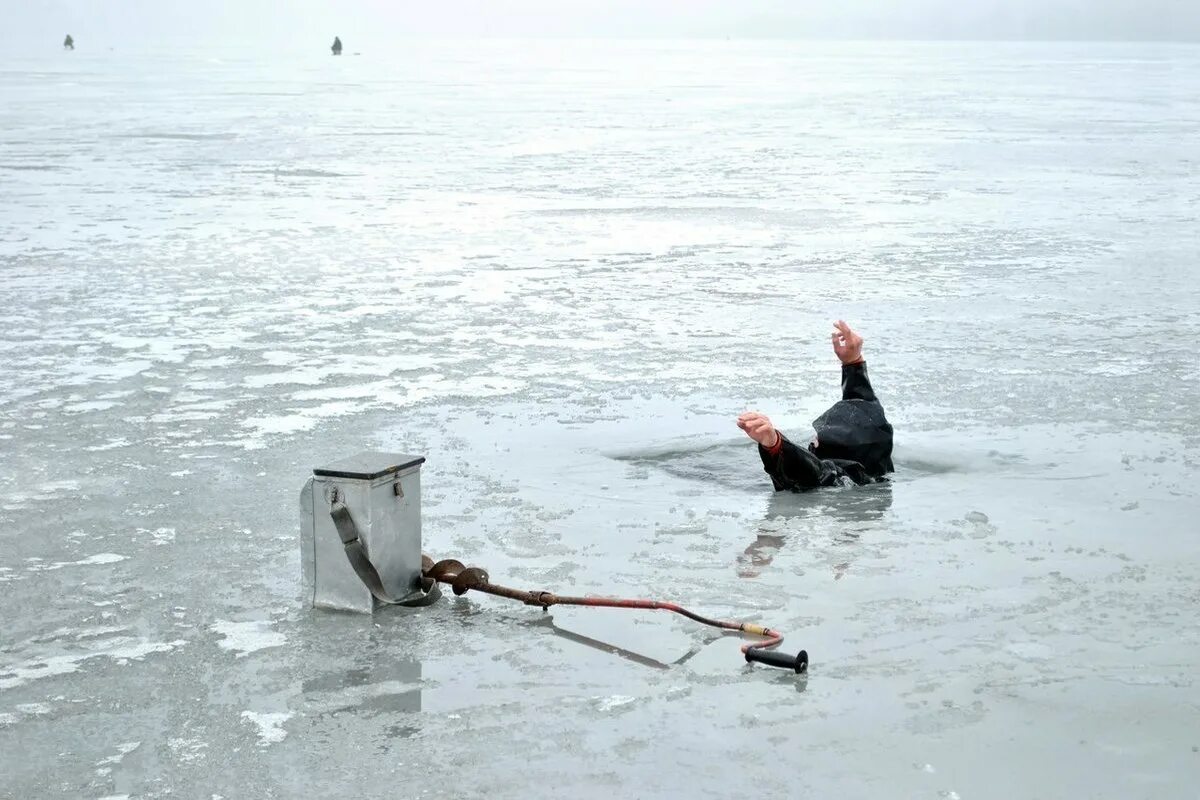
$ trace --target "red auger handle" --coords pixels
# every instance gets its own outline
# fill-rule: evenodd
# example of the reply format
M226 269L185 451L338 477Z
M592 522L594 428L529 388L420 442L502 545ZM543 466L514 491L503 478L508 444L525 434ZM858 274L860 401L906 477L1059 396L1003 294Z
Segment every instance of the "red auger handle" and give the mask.
M806 650L802 650L794 657L782 652L758 648L748 648L745 652L745 658L747 662L756 662L786 669L791 669L798 674L807 672L808 664L808 655Z

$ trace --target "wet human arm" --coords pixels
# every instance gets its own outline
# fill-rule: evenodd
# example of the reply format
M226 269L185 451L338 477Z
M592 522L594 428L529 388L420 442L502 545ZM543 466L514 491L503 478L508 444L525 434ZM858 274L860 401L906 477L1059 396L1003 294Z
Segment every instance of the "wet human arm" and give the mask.
M774 447L768 448L760 444L758 449L765 471L770 475L775 491L814 488L822 485L823 467L820 459L806 448L799 446L780 433Z
M737 420L738 427L758 443L758 451L766 472L771 476L774 487L777 491L787 489L812 488L819 485L822 471L820 460L806 449L798 447L775 428L767 416L756 412L744 412Z
M842 363L842 386L843 400L863 400L871 402L879 402L868 379L865 359L862 354L863 338L858 334L844 321L839 320L834 323L835 330L831 335L832 344L836 355Z
M862 400L870 402L879 402L870 382L865 361L861 361L855 364L842 364L842 394L843 400Z
M773 448L778 446L780 435L767 416L758 412L748 411L738 416L737 426L762 447Z

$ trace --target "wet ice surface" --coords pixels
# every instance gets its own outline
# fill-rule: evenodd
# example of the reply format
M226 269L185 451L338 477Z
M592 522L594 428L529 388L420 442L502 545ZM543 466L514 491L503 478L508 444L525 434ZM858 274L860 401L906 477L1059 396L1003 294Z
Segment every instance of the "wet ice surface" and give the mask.
M752 779L768 796L1190 797L1200 765L1195 666L1200 656L1195 525L1198 467L1196 221L1197 50L1187 46L515 45L423 45L393 57L265 61L235 53L5 58L2 68L0 307L0 742L5 794L31 796L323 796L352 784L362 795L523 797L545 785L572 796L731 796ZM539 611L475 596L368 618L312 612L300 603L297 493L312 467L365 448L424 453L425 550L489 568L493 579L522 587L673 599L703 613L775 625L814 658L809 679L743 665L734 640L676 618L593 610ZM862 323L875 383L899 432L894 483L806 495L773 495L732 417L754 406L797 433L836 397L838 374L824 334L835 316Z

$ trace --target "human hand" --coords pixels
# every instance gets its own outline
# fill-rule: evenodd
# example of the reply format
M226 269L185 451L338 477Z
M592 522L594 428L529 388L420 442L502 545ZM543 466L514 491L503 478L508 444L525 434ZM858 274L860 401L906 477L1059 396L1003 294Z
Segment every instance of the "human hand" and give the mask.
M836 329L831 336L833 347L836 355L843 364L855 364L863 361L862 352L863 338L852 330L846 322L839 320L833 324Z
M771 448L778 442L779 434L768 417L757 412L747 412L740 415L737 420L737 425L751 438L765 448Z

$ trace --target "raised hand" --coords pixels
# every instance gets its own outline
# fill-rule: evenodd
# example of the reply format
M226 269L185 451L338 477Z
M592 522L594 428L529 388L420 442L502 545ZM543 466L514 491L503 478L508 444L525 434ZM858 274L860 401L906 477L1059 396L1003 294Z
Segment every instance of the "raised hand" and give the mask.
M768 417L757 412L748 411L740 415L737 420L737 425L751 438L763 447L771 448L778 442L779 434Z
M863 338L852 330L846 322L839 320L833 324L836 330L832 333L831 338L835 353L843 364L855 364L863 361L862 352Z

